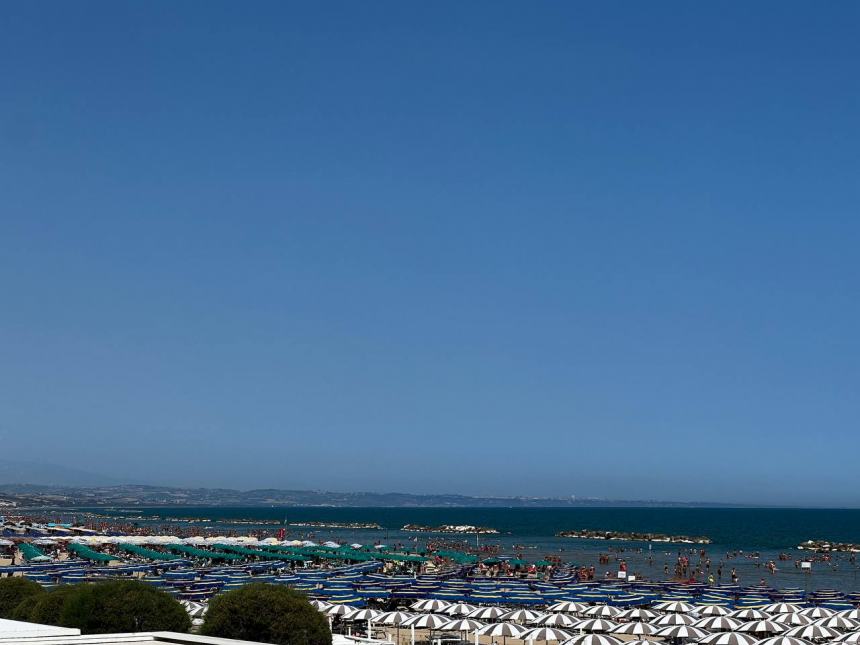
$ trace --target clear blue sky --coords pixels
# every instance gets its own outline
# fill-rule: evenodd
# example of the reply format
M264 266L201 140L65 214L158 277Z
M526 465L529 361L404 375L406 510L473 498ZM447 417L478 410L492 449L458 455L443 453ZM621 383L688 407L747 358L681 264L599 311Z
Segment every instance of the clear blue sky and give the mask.
M3 456L70 465L135 481L246 487L586 496L859 505L860 403L860 5L852 2L537 2L350 2L332 3L114 2L5 2L0 32L0 438Z

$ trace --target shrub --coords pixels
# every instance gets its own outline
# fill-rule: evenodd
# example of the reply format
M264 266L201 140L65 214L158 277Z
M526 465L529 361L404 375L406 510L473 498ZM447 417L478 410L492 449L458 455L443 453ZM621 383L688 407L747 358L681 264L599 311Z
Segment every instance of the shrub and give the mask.
M326 618L311 606L303 594L280 585L254 583L216 597L210 603L201 632L205 635L283 645L331 645L332 638Z
M187 632L191 625L190 619L182 605L167 593L142 582L133 580L120 580L72 585L55 596L53 591L43 602L38 603L31 609L31 616L42 621L51 621L58 626L79 628L83 634L149 631L164 631Z
M62 585L46 593L29 597L19 604L13 615L14 619L34 623L57 626L61 624L61 614L67 598L72 594L76 593L79 585Z
M23 577L10 577L0 579L0 618L10 618L19 604L28 597L45 593L44 589L37 583Z

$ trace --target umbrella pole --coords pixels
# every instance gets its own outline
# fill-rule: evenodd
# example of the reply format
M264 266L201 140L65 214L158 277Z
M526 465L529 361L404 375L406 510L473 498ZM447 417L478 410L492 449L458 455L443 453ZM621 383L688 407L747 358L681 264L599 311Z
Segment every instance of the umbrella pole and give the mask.
M415 629L414 625L412 625L410 626L411 630L411 645L415 645Z

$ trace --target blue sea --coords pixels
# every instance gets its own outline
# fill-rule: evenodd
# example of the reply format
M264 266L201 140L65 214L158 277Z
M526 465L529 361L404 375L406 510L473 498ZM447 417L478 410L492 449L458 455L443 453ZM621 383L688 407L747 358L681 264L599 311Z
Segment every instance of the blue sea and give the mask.
M598 575L616 575L618 557L627 560L630 570L647 579L665 579L664 566L673 571L678 552L692 546L613 541L557 538L555 534L562 530L585 529L665 533L671 535L707 535L713 542L705 547L713 574L721 562L725 583L732 568L737 569L741 584L756 584L763 580L776 587L829 588L860 591L859 566L846 554L834 555L830 562L814 562L811 573L801 572L793 560L779 561L780 553L796 559L810 555L795 548L808 539L860 543L860 510L749 508L588 507L580 508L288 508L134 507L134 513L160 516L165 524L172 518L208 518L212 525L240 533L262 528L276 530L271 525L235 524L230 520L293 522L372 522L381 525L383 530L322 529L288 526L288 537L344 542L404 544L413 547L444 536L410 533L399 530L407 523L426 525L465 524L495 528L500 534L480 536L481 545L497 545L503 553L521 553L526 560L554 554L571 563L597 567ZM475 543L476 536L448 536L443 539ZM777 562L777 572L771 575L764 566L769 559ZM599 564L599 555L610 553L610 564Z

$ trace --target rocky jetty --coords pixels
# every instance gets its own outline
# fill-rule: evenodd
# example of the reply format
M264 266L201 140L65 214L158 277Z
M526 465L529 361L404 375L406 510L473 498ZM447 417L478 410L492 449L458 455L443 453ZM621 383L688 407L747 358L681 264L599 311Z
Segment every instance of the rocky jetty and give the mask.
M382 526L376 523L352 522L335 522L313 521L305 522L290 522L288 526L297 527L315 528L336 529L347 529L370 530L381 530Z
M627 532L599 530L587 530L570 530L557 533L557 537L602 540L635 541L688 544L711 544L710 538L703 536L669 535L657 533Z
M449 525L429 526L414 524L407 524L402 527L402 531L436 533L461 534L497 534L498 530L492 528L467 525Z
M797 549L813 551L819 553L841 552L860 553L860 544L834 542L823 540L809 540L797 546Z

